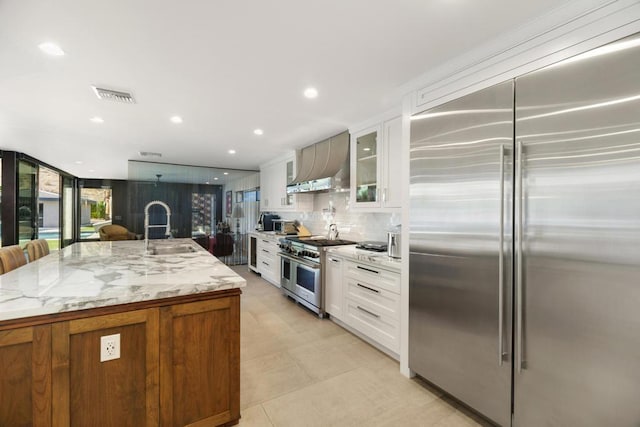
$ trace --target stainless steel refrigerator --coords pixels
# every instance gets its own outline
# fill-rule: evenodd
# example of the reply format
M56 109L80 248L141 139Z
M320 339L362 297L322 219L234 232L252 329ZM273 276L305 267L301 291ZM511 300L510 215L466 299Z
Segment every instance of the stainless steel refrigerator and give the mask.
M409 368L500 425L527 426L640 426L640 239L640 37L634 36L413 116L411 128L410 285Z

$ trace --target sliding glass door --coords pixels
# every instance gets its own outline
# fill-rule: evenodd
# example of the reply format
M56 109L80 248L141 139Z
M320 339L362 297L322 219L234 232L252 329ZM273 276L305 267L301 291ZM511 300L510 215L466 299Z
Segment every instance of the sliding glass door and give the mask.
M37 239L38 223L38 168L37 164L24 160L18 160L18 179L17 186L18 190L17 205L18 231L18 242L22 247L30 240Z
M61 223L61 241L62 247L67 246L74 242L75 219L76 215L75 178L68 176L62 176L62 201L60 209Z

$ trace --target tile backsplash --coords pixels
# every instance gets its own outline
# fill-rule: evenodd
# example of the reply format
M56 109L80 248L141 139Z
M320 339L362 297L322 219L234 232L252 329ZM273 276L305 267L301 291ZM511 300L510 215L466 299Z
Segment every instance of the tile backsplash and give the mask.
M400 212L394 213L378 213L354 211L350 209L349 192L332 192L330 193L315 193L313 203L314 208L313 212L277 212L284 219L297 219L315 235L324 235L328 233L329 225L333 223L337 224L340 238L356 241L387 241L386 233L400 224L401 218Z

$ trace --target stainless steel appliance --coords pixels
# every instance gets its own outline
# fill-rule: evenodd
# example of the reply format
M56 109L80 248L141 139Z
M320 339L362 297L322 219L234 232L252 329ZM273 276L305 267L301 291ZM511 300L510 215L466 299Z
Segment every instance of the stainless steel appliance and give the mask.
M399 231L387 232L387 256L394 258L401 258L401 232Z
M294 224L294 220L277 219L273 221L273 230L276 234L287 235L294 235L298 233Z
M259 231L274 231L274 221L279 220L280 216L276 214L267 214L263 213L260 218L259 220L259 224L262 224L262 229Z
M499 424L506 426L636 426L640 418L640 406L636 404L640 383L639 357L640 351L640 279L640 79L640 37L635 36L451 102L413 117L411 128L410 287L409 364L411 369Z
M350 184L349 165L350 141L349 133L345 131L326 140L316 143L297 151L297 174L290 184L286 188L287 194L328 191L348 191Z
M409 295L410 317L409 365L411 369L499 424L508 427L511 419L511 303L511 219L513 119L513 82L508 82L467 96L417 116L411 126L410 285Z
M326 248L332 246L356 244L347 240L331 240L313 237L309 238L288 237L280 240L281 253L277 254L281 257L281 277L280 281L283 293L318 314L321 319L325 315L324 292L325 285L324 280L325 275L324 270L326 263Z

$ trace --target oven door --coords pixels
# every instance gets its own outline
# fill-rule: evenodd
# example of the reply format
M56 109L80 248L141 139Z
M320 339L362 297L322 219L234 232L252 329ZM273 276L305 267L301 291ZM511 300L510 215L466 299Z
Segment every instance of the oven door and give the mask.
M279 253L278 255L281 259L281 268L280 285L285 289L294 294L295 294L295 268L297 261L289 256Z
M321 271L320 264L310 263L298 261L295 267L295 291L296 295L310 303L316 307L320 308L321 302Z

